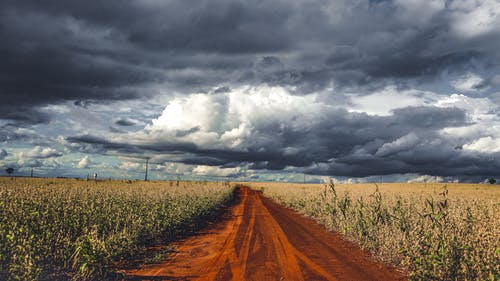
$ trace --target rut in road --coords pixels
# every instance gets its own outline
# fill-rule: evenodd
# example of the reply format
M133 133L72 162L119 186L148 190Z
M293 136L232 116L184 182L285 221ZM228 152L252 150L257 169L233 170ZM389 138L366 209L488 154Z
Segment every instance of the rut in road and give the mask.
M396 270L371 260L368 254L342 239L339 235L328 231L317 223L273 202L262 196L260 192L242 186L236 190L240 202L229 210L226 219L205 232L176 243L176 252L165 261L158 264L146 265L141 268L127 271L127 280L300 280L406 280Z

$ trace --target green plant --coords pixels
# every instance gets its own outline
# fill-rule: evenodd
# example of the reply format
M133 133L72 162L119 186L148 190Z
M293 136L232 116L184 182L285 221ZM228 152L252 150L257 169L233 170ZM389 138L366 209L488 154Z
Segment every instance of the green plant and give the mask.
M424 185L412 184L338 185L331 181L326 185L299 185L267 184L264 194L313 218L335 231L345 234L347 238L376 254L379 259L389 262L406 270L411 280L500 280L500 250L497 242L500 232L500 192L493 187L482 185L468 185L450 184L444 185L430 184Z
M215 216L219 210L232 201L233 187L227 183L179 182L179 186L171 187L168 182L143 182L59 180L51 179L25 179L19 178L15 182L0 177L0 279L19 280L38 280L40 276L62 276L79 280L101 279L109 273L115 262L140 253L150 244L159 243L165 244L179 236L193 231L205 225L208 218Z

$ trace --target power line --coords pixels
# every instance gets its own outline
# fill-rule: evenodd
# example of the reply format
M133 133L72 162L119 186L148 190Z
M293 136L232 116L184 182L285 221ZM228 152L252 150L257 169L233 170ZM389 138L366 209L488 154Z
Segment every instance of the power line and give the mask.
M148 166L149 158L146 158L146 162L145 177L145 181L149 180L148 179L147 176L148 178Z

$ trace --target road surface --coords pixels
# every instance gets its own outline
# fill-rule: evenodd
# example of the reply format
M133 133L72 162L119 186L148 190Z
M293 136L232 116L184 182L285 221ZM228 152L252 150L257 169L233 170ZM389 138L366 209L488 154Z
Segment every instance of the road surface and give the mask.
M236 192L239 197L239 203L228 209L223 220L203 232L175 244L175 252L169 255L167 260L156 264L144 265L138 268L126 271L127 280L308 280L406 280L395 269L373 261L367 253L341 238L338 234L329 232L322 226L262 196L260 192L241 186Z

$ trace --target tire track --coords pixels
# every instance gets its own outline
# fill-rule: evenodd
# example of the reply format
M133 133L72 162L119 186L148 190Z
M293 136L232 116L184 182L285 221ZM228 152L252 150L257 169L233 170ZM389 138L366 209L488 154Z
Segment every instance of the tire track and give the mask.
M206 232L176 243L177 252L167 260L158 264L146 265L141 268L127 271L127 279L134 280L299 280L406 280L393 269L371 260L368 254L342 239L338 234L327 232L323 227L308 219L263 197L260 192L241 186L237 191L241 202L230 209L226 220Z

